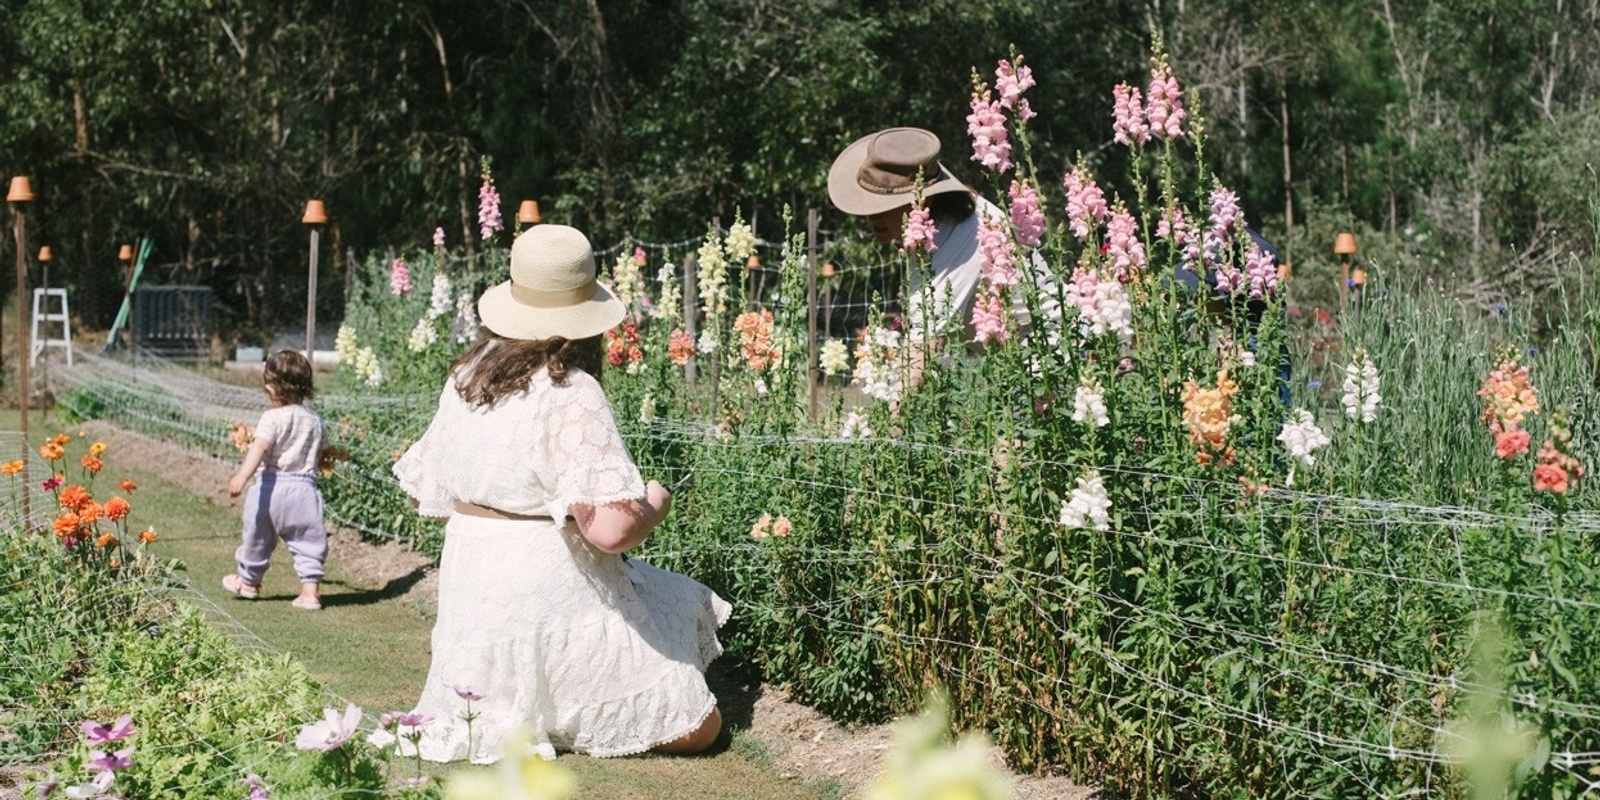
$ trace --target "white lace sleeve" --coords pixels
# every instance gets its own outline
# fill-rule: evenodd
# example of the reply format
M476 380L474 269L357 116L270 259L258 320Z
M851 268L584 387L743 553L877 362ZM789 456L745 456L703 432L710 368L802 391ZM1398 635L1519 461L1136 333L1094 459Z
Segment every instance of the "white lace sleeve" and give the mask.
M441 416L437 412L428 429L421 438L410 446L404 454L394 465L392 470L402 488L418 503L418 513L425 516L440 517L450 516L454 511L453 500L444 482L441 470L445 465L437 443L440 436ZM456 391L453 381L447 381L440 400L441 408L445 401L445 393L452 393Z
M644 499L644 483L619 433L609 401L593 377L573 371L566 386L551 387L543 410L548 424L543 444L546 451L541 461L541 482L554 490L548 507L550 515L559 520L567 516L572 504L598 506L619 501Z

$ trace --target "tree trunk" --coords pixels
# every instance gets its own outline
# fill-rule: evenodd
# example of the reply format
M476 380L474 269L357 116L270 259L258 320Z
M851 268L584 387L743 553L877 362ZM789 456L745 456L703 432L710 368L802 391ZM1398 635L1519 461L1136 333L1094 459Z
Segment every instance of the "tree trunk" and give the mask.
M1286 84L1286 76L1280 73L1280 114L1283 167L1283 177L1285 197L1285 230L1281 263L1293 264L1293 241L1294 219L1292 161L1291 156L1289 105Z

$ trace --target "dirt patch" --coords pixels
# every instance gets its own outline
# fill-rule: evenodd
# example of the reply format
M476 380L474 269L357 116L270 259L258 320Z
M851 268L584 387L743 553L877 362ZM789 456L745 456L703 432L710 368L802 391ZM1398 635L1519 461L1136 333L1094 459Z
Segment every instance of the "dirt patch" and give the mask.
M719 662L707 677L730 725L742 729L767 751L781 777L807 783L836 781L847 797L853 797L881 771L885 754L892 745L892 725L845 728L810 707L795 702L782 690L757 682ZM388 590L390 596L431 617L436 602L437 582L433 561L394 542L373 543L351 529L331 529L328 561L345 581L362 588ZM226 484L237 464L101 422L90 422L80 427L115 452L138 452L143 467L156 472L200 497L205 497L238 512L241 499L227 497ZM1016 777L1016 800L1081 800L1094 796L1094 790L1061 778ZM1004 756L996 749L992 760L1003 768Z

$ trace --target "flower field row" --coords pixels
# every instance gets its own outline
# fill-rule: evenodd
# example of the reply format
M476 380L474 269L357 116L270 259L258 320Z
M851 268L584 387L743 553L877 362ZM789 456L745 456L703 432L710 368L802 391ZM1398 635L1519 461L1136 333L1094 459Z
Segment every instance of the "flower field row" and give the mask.
M1299 309L1294 281L1269 268L1229 190L1203 165L1203 121L1184 107L1182 88L1158 56L1141 86L1120 85L1112 127L1125 175L1084 161L1047 174L1029 156L1028 69L1015 57L975 86L969 125L990 196L1010 198L1005 221L981 235L986 260L970 343L917 341L885 302L868 309L857 331L812 337L813 281L824 277L799 237L782 242L772 282L748 280L756 239L739 219L676 253L619 247L601 268L632 314L607 340L606 390L646 477L696 476L640 556L705 581L737 605L728 649L830 714L869 721L910 709L933 684L947 688L958 726L987 729L1019 765L1098 782L1113 796L1462 795L1493 772L1529 797L1572 794L1599 786L1600 566L1594 461L1600 296L1581 264L1554 314L1519 306L1481 312L1375 265L1342 309ZM436 551L438 527L415 517L387 469L424 426L468 318L459 299L498 276L454 271L438 246L406 256L404 282L392 260L371 263L347 313L340 373L319 402L352 458L324 483L332 517ZM926 269L927 221L917 205L897 256L908 270ZM1483 728L1521 732L1493 759L1474 749ZM1016 303L1030 309L1028 326L1003 312Z

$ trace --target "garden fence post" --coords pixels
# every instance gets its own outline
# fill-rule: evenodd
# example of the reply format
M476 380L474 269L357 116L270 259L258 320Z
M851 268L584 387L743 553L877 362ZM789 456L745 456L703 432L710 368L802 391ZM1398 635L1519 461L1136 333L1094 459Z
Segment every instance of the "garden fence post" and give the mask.
M692 251L685 257L682 285L682 296L684 329L691 341L697 341L696 309L697 285L696 275L697 255ZM694 388L696 381L696 358L690 358L685 365L685 378L687 386Z
M814 208L810 208L807 215L807 294L808 316L808 367L807 371L809 395L810 421L815 424L818 416L819 390L818 376L818 338L817 271L817 254L816 250L819 221L819 212Z
M13 176L6 198L14 210L15 224L17 298L18 313L17 326L19 383L18 390L22 447L21 459L25 470L29 459L29 409L31 402L28 350L32 347L25 333L23 315L25 306L27 262L26 250L25 205L35 199L28 176ZM26 530L31 510L30 506L31 500L30 493L24 489L21 493L23 526ZM22 476L26 487L27 476L25 471Z

